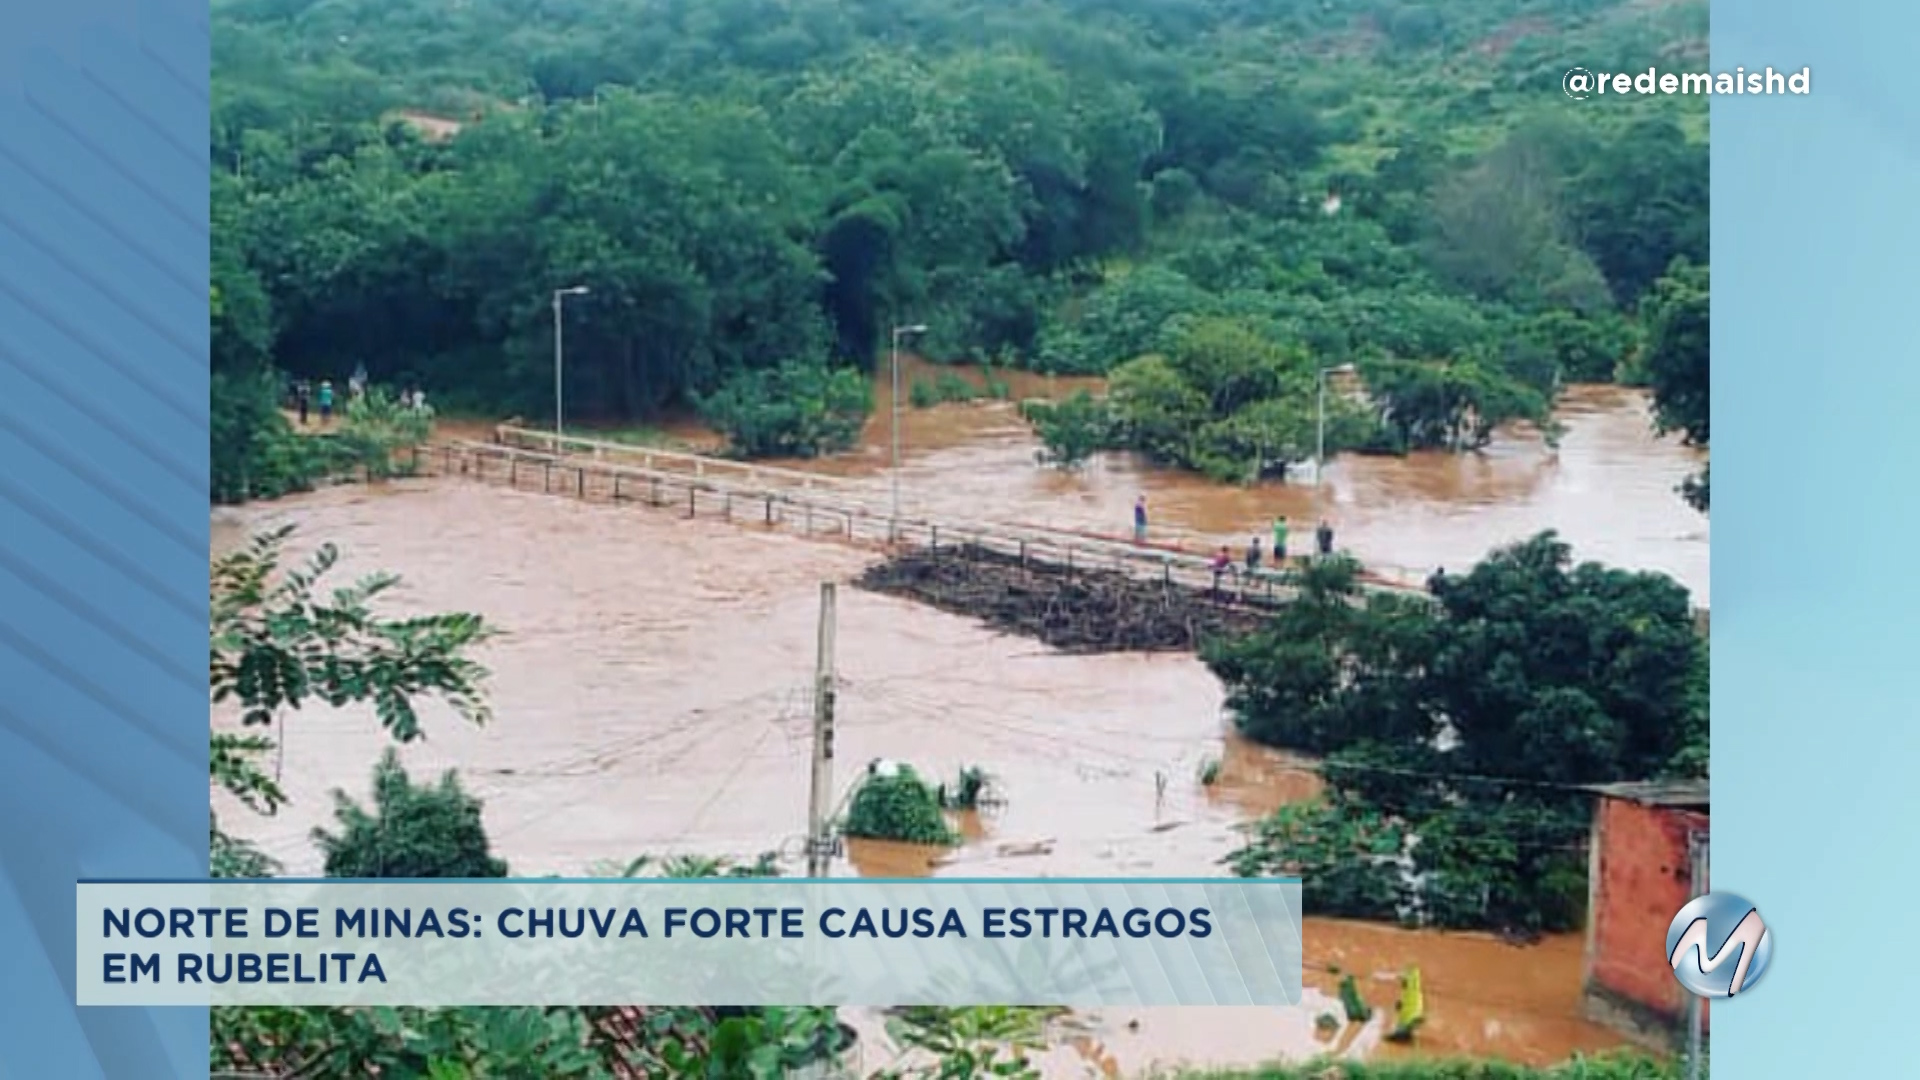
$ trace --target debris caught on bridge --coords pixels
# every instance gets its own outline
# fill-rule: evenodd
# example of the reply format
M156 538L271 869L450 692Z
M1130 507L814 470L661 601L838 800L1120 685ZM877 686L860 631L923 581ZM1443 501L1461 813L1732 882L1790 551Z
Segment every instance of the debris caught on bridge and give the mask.
M977 617L994 629L1035 639L1068 653L1193 651L1208 637L1248 633L1263 620L1259 612L1212 600L1204 591L1135 577L1119 572L1030 560L1024 563L1017 556L971 545L911 550L870 568L855 584L869 591L912 599L945 611Z

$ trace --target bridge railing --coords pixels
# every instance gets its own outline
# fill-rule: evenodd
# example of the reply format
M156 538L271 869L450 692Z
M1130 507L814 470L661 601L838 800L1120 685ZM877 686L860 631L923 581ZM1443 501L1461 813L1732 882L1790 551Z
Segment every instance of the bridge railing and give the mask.
M524 452L554 456L556 463L574 455L607 465L625 464L644 471L682 475L715 483L730 481L747 486L754 493L790 489L832 496L832 505L819 508L836 512L854 510L871 518L897 523L900 542L909 542L916 536L931 544L940 528L1047 547L1054 551L1078 553L1083 564L1089 556L1136 564L1167 565L1211 579L1211 561L1218 539L1178 530L1158 529L1152 544L1144 545L1092 533L1031 524L999 522L984 525L948 520L936 522L910 515L895 517L886 501L846 479L822 475L803 470L732 461L684 451L662 449L503 425L495 429L498 444ZM1422 592L1422 581L1407 574L1380 574L1371 566L1365 584L1372 589ZM1265 581L1273 572L1249 572L1236 560L1231 575Z
M681 503L691 517L716 509L729 520L743 520L757 511L763 525L884 547L973 545L1005 556L1077 569L1104 569L1196 589L1209 589L1215 582L1210 556L1043 527L946 518L892 517L887 509L840 487L844 482L795 470L743 466L725 475L714 469L703 475L686 471L689 462L713 466L716 461L674 451L651 451L659 461L673 460L673 469L529 450L502 444L452 442L419 449L415 459L448 473L465 472L487 477L490 463L514 486L539 475L544 491L571 491L581 498L603 497L614 502L644 501L658 507ZM1282 602L1295 594L1297 575L1292 569L1249 571L1237 560L1222 576L1221 586L1241 599ZM1367 566L1361 584L1362 592L1427 597L1424 585L1381 579L1380 568ZM1703 636L1710 631L1710 611L1696 607L1695 622ZM795 490L794 476L823 482L820 488ZM646 450L621 444L601 444L645 458ZM572 440L592 447L594 440Z
M418 450L414 463L427 472L505 481L512 487L620 503L641 502L659 508L679 506L691 517L713 512L733 521L758 524L884 548L921 547L938 550L970 545L1014 560L1050 564L1067 570L1108 570L1188 588L1207 589L1215 583L1211 560L1199 556L1100 539L986 522L904 516L894 518L859 501L841 498L838 493L797 491L783 486L756 486L714 476L696 477L684 472L553 454L488 443L451 441ZM1236 562L1221 575L1221 587L1238 599L1283 601L1294 593L1291 572L1270 570L1251 573Z
M689 452L538 431L510 425L499 425L495 430L495 440L503 446L555 455L581 455L597 461L634 464L644 469L684 472L697 478L729 479L760 486L789 486L807 490L845 490L850 486L847 481L802 470L725 459Z

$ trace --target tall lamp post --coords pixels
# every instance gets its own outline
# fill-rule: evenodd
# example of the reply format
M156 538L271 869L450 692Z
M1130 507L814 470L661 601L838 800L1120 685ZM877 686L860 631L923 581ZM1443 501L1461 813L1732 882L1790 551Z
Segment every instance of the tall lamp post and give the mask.
M554 332L555 427L554 453L561 453L561 441L564 436L563 425L563 379L564 347L563 332L564 328L563 303L567 296L586 296L590 290L584 285L555 290L552 297Z
M900 375L900 343L903 337L925 333L928 328L922 324L895 326L891 332L890 364L891 368L891 493L890 534L897 534L900 507L899 490L901 392Z
M1334 374L1348 374L1356 370L1352 363L1346 363L1323 369L1319 372L1317 403L1317 436L1314 475L1314 482L1316 486L1320 485L1324 465L1326 421L1326 396L1328 376Z

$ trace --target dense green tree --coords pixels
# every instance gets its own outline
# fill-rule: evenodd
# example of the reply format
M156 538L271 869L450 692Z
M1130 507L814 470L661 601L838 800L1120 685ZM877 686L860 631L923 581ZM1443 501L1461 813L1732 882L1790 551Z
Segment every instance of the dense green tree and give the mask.
M779 367L746 371L735 376L715 394L699 401L703 416L729 438L732 450L746 456L784 456L809 457L847 448L855 442L871 406L871 387L856 372L846 368L825 368L792 361Z
M1700 20L1619 0L1502 0L1441 16L1397 2L1373 13L1382 34L1361 40L1338 5L1024 0L932 5L607 0L593 9L484 0L463 4L219 0L214 9L212 329L216 397L215 490L230 499L295 490L341 468L328 447L296 444L266 406L264 368L337 381L363 363L376 382L422 382L442 405L523 416L552 408L554 289L589 287L565 307L567 411L580 420L633 420L686 408L782 365L870 365L896 324L925 323L915 347L942 360L1002 358L1052 371L1100 373L1165 349L1174 317L1233 317L1322 361L1473 362L1549 398L1563 381L1610 377L1622 344L1623 319L1672 257L1705 258L1705 152L1697 100L1654 96L1577 118L1527 108L1545 42L1615 54L1624 42L1700 40ZM1251 414L1214 416L1212 459L1238 462L1298 426L1295 414L1268 404ZM1460 86L1447 58L1488 40L1511 46L1492 85ZM747 440L743 452L786 452L780 440Z
M1477 449L1487 444L1498 427L1520 419L1545 426L1549 418L1548 398L1499 372L1496 366L1473 358L1454 362L1426 363L1407 361L1381 361L1364 366L1369 395L1383 410L1386 426L1394 433L1398 447L1418 448Z
M1635 304L1676 258L1704 264L1709 257L1709 167L1707 158L1676 124L1659 118L1635 124L1591 159L1575 181L1573 214L1583 245L1609 280L1615 297L1623 304Z
M1711 412L1710 269L1681 259L1650 290L1644 304L1650 326L1646 365L1655 398L1657 427L1663 432L1680 432L1691 446L1709 446ZM1710 493L1708 472L1704 470L1683 489L1690 502L1703 512L1709 509Z
M1036 401L1023 403L1023 415L1032 425L1044 445L1048 463L1064 469L1077 468L1096 452L1113 446L1113 422L1108 405L1084 389L1059 402Z
M1469 573L1436 581L1433 602L1390 596L1360 597L1352 566L1338 560L1314 565L1303 578L1304 596L1255 636L1212 644L1204 659L1228 688L1228 703L1241 730L1257 740L1325 755L1330 791L1322 803L1292 809L1262 825L1233 862L1241 873L1298 872L1325 884L1309 887L1309 903L1337 913L1424 920L1449 925L1561 929L1579 924L1585 899L1583 842L1590 808L1581 785L1705 771L1706 649L1693 624L1687 592L1665 576L1573 564L1567 546L1545 534L1492 555Z
M401 765L395 750L389 747L374 771L372 783L373 809L364 808L343 792L335 791L337 834L315 828L312 837L324 855L326 876L348 878L494 878L507 876L507 863L493 856L482 822L481 804L462 790L453 771L446 772L437 785L415 785Z

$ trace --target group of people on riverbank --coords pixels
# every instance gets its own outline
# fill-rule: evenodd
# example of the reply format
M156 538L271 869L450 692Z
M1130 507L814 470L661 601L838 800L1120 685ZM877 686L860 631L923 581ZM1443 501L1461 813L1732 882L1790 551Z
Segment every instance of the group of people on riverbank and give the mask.
M331 423L336 408L336 391L331 380L322 378L317 387L309 380L300 380L292 386L293 403L301 427L309 426L312 412L317 408L322 428ZM364 365L356 367L347 384L348 401L356 400L368 392L371 386ZM427 410L426 392L417 386L403 390L400 396L401 407L423 412Z

